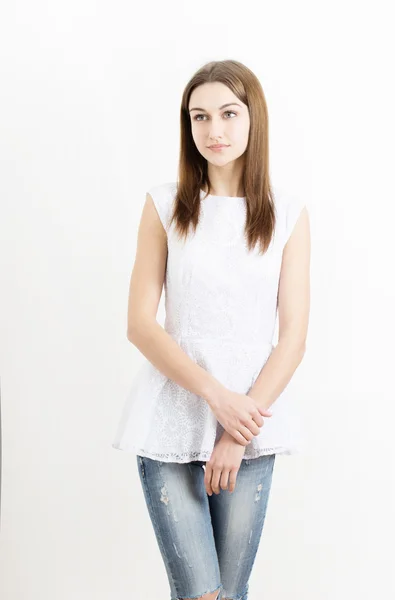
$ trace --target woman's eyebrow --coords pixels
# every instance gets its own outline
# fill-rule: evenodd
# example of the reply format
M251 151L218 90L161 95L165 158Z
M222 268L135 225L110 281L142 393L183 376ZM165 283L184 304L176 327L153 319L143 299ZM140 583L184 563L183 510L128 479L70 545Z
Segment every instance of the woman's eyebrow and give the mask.
M222 110L224 108L228 106L236 105L241 107L241 105L237 103L227 103L221 106L220 106L218 110ZM189 109L189 113L190 112L197 110L206 112L205 109L196 107Z

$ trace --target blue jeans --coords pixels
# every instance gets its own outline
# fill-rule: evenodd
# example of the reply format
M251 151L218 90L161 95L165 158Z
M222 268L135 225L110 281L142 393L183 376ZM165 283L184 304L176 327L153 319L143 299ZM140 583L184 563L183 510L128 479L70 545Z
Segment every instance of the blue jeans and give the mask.
M186 463L163 462L137 455L138 470L149 514L169 580L171 600L179 600L187 598L198 598L202 595L218 591L217 599L248 600L248 582L254 562L263 528L274 468L275 453L248 460L243 459L238 472L234 492L221 489L219 494L208 495L204 485L204 461L194 461Z

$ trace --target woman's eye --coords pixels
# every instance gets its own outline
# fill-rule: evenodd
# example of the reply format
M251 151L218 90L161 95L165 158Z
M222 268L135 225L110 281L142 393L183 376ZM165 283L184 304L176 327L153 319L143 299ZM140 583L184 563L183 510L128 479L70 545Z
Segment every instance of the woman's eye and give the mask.
M194 117L195 122L196 121L200 121L199 117L204 117L207 115L199 114ZM224 115L225 114L233 114L237 116L237 114L233 111L225 111Z

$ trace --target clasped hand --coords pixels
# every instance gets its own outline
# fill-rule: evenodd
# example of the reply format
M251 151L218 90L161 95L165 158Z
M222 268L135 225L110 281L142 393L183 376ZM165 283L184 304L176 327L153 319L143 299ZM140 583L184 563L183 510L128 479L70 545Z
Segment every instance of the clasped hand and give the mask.
M210 405L218 420L225 430L213 450L210 460L206 462L204 482L207 493L211 496L213 491L217 494L221 493L219 488L228 489L231 494L234 490L238 471L245 452L245 448L255 435L259 434L260 428L264 423L262 416L270 417L272 413L258 405L257 401L250 396L227 390L226 394L220 399Z

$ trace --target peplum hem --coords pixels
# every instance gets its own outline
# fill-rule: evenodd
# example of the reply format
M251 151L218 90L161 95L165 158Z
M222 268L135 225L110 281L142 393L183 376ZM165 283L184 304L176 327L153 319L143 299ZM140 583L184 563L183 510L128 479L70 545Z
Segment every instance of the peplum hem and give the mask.
M117 449L162 462L167 462L186 463L196 461L202 461L206 462L211 459L212 451L192 451L180 454L181 453L160 453L150 452L131 444L112 443L112 447ZM282 446L278 446L255 449L247 455L243 456L242 460L250 460L258 458L261 456L276 454L290 455L299 454L298 450L294 448Z

